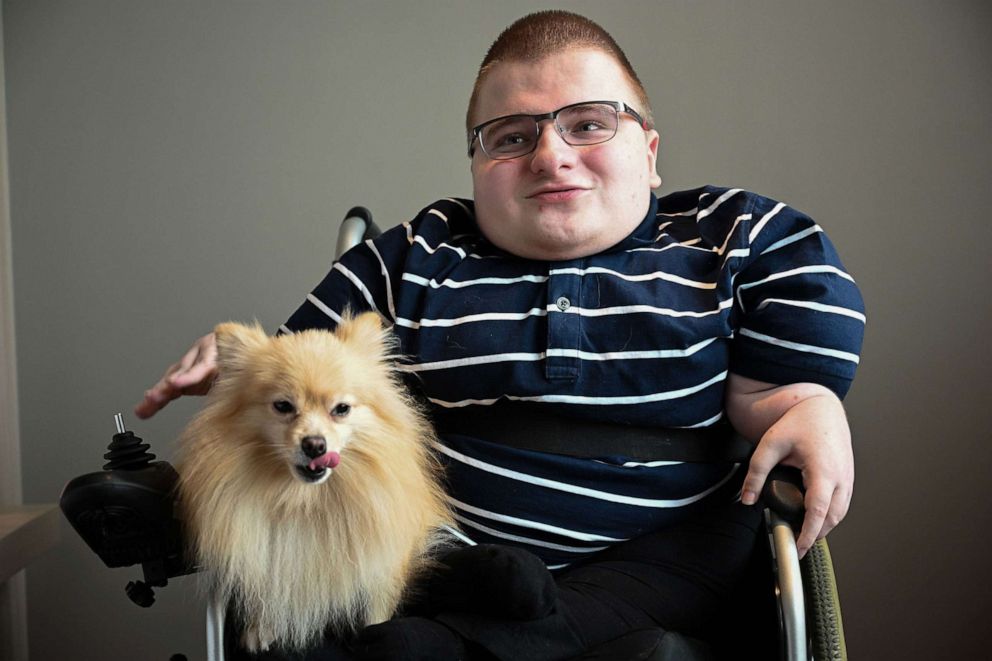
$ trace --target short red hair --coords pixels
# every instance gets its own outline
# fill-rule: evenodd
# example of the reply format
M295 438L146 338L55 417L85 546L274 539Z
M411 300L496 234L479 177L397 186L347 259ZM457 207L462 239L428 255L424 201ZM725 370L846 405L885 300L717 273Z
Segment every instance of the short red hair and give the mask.
M588 49L599 50L613 57L625 72L637 95L638 108L649 124L654 125L649 100L642 84L625 54L609 33L596 23L587 18L571 12L560 10L547 10L530 14L519 19L504 30L493 43L482 62L474 85L466 116L466 129L471 130L481 85L490 71L501 62L536 62L548 56L570 50Z

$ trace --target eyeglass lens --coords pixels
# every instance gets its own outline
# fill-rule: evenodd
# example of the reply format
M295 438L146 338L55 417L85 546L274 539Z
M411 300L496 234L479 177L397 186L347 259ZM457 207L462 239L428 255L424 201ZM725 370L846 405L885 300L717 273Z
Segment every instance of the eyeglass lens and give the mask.
M618 111L610 104L582 104L561 109L556 119L557 128L564 141L571 145L591 145L607 141L615 135L618 125ZM488 125L481 131L480 138L485 152L492 158L500 159L511 158L528 153L534 149L539 135L539 125L533 116L519 115L505 118Z

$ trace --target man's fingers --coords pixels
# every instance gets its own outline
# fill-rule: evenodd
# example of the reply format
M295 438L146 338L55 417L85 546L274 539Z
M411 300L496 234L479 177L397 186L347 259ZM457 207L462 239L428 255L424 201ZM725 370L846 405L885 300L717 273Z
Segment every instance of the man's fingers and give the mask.
M805 499L805 515L802 528L797 541L797 549L801 559L815 542L815 541L829 532L829 528L824 530L825 523L830 513L835 492L834 485L821 481L808 484Z
M833 493L828 513L820 530L816 538L817 540L825 537L845 518L849 508L851 499L851 493L843 488L839 486Z
M179 396L180 392L168 382L168 374L158 382L150 389L145 392L142 401L134 407L134 412L140 419L147 419L163 408L166 404Z
M178 363L174 365L167 371L166 376L172 375L173 376L184 373L202 361L203 346L203 338L194 343L187 352L183 355Z
M787 448L773 441L763 439L758 444L750 460L748 472L742 488L742 502L746 505L753 505L757 500L762 490L769 473L784 458Z
M150 417L163 408L174 399L186 394L203 395L209 391L216 373L217 350L214 333L209 333L196 341L178 362L169 367L162 378L151 388L145 392L142 400L134 408L135 415L143 419Z
M140 419L146 419L155 414L160 407L159 407L152 401L147 396L133 408L133 413Z
M182 358L179 363L173 366L166 374L166 378L170 386L178 390L180 394L204 394L208 390L216 369L217 350L212 333L199 339Z
M201 363L194 364L184 369L176 372L166 377L169 386L176 390L181 394L185 389L198 384L210 377L214 368L213 364Z

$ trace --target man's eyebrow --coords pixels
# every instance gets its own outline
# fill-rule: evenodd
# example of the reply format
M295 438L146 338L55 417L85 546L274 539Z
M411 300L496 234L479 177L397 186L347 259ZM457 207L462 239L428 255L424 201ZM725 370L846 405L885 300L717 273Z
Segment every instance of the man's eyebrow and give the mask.
M496 115L491 119L497 119L505 117L510 117L522 115L530 116L533 115L542 114L537 112L532 112L517 110L518 111L504 113Z

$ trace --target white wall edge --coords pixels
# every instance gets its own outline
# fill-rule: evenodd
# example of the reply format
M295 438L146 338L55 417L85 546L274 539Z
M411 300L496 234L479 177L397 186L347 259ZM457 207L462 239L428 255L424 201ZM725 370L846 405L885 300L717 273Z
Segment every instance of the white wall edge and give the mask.
M0 13L0 89L4 90L0 97L0 508L21 505L23 496L22 490L14 310L14 294L8 164L6 116L6 88L3 52L3 19ZM23 571L0 585L0 658L15 661L27 661L28 655L25 576Z

